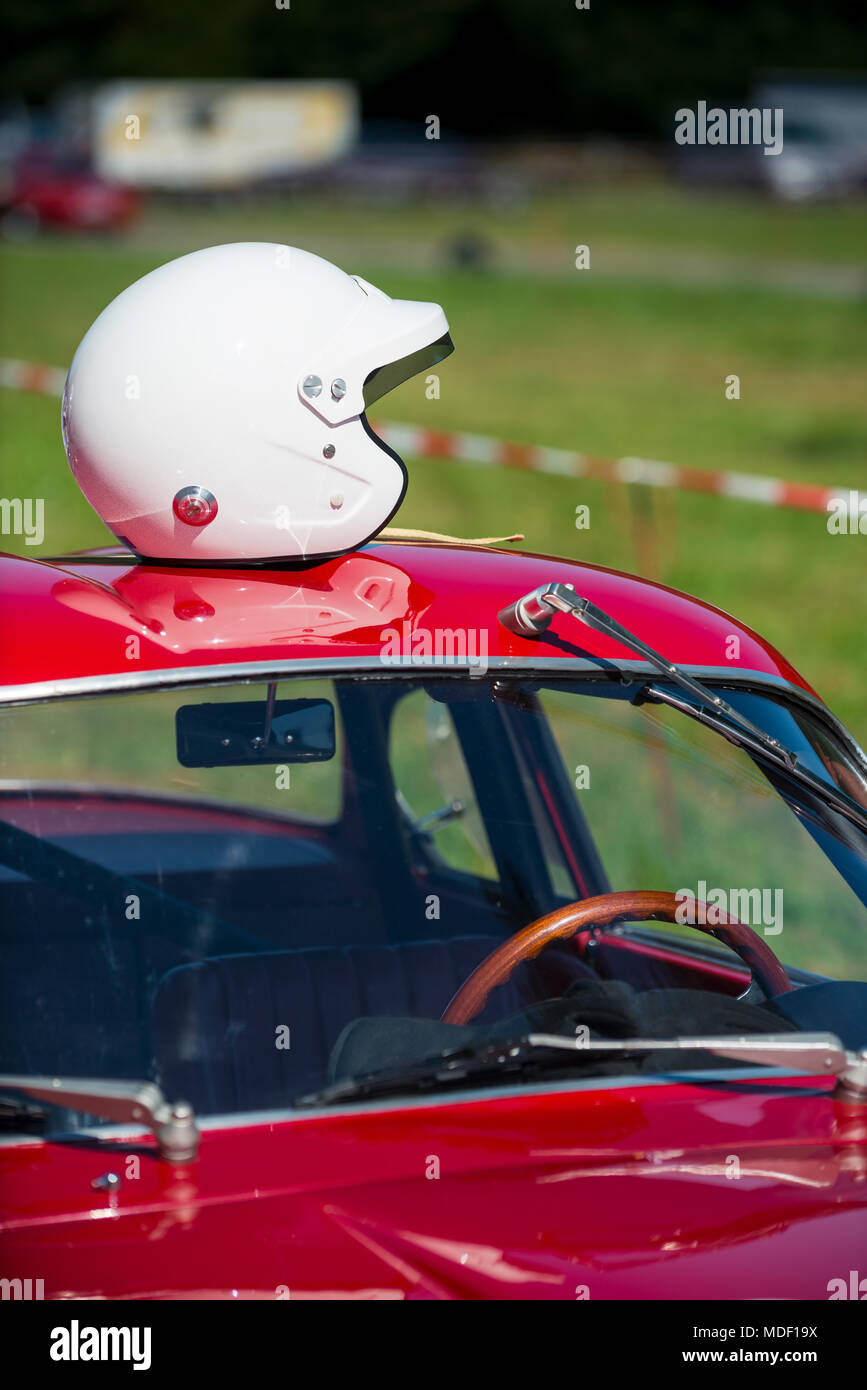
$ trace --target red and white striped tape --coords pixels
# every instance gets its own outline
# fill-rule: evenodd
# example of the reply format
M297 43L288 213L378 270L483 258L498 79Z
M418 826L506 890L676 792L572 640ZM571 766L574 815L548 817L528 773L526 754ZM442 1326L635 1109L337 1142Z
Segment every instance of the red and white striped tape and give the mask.
M63 369L33 364L13 359L0 359L0 386L55 396L62 396L65 382L66 373Z
M370 423L383 440L400 455L449 459L476 466L512 468L572 478L586 478L686 490L763 504L768 506L825 512L841 501L856 511L867 495L848 488L789 482L760 475L699 469L634 457L607 459L571 451L499 440L488 436L440 431L379 420ZM58 396L63 394L65 370L9 359L0 359L0 386Z
M634 457L607 459L576 452L510 442L471 434L442 432L381 421L371 422L379 436L399 454L452 459L476 466L507 467L574 478L586 478L679 489L716 495L778 507L827 512L832 501L842 500L850 509L859 507L858 493L852 489L791 482L745 473L703 470Z

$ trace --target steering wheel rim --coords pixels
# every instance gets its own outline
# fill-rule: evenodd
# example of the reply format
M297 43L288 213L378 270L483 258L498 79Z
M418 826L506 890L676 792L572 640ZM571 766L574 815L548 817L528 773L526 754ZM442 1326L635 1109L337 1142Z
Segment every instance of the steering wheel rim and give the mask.
M605 894L567 904L529 924L495 948L464 981L442 1014L442 1022L467 1024L483 1009L492 990L507 981L519 963L536 958L551 941L569 939L582 931L608 925L619 919L634 921L657 920L676 922L675 912L683 905L677 894L667 892L634 890ZM749 926L721 910L696 901L696 910L705 907L705 922L686 923L721 941L738 955L768 998L790 991L793 987L781 963L766 942ZM710 912L714 914L712 924L706 921Z

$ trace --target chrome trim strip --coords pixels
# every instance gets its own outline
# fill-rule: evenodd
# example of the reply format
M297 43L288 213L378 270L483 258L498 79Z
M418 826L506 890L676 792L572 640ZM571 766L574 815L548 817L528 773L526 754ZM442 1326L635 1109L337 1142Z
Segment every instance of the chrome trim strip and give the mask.
M621 674L629 678L641 678L654 670L648 663L639 661L616 664L605 659L499 656L487 657L483 670L467 661L419 661L412 656L389 662L375 656L358 657L345 656L307 659L295 657L263 662L248 662L111 673L0 687L0 708L20 706L78 697L93 697L158 689L182 689L209 684L251 683L284 678L365 674L388 679L425 673L483 678L491 671L564 676L574 675L603 677ZM785 693L824 720L867 773L867 754L821 699L778 675L747 668L716 667L681 664L681 669L693 676L737 686L766 688Z
M55 699L211 683L224 683L243 680L264 681L273 676L335 675L343 673L370 672L389 678L399 674L438 673L484 677L489 670L538 672L548 674L579 672L583 674L644 676L653 667L642 661L615 664L606 659L497 656L487 657L483 668L466 660L420 660L410 657L387 661L377 656L356 657L344 656L306 659L295 657L278 660L169 668L100 674L0 687L0 705L41 702ZM824 712L824 704L778 675L741 668L683 665L682 670L720 680L750 679L799 693Z
M256 1118L228 1116L203 1117L197 1120L201 1130L242 1127L253 1122L265 1124L286 1120L319 1119L332 1115L356 1115L395 1109L413 1109L459 1103L472 1103L492 1099L512 1099L525 1096L580 1093L585 1091L622 1089L631 1085L643 1088L687 1084L724 1079L729 1082L749 1079L762 1081L805 1077L805 1073L789 1068L775 1068L738 1067L631 1077L593 1078L540 1082L530 1086L517 1083L492 1086L479 1086L458 1092L445 1092L440 1095L371 1098L367 1101L348 1102L343 1105L329 1105L304 1111L292 1110L252 1112Z
M805 1077L806 1073L790 1068L733 1067L661 1074L539 1082L531 1086L517 1082L503 1085L478 1086L471 1089L434 1094L380 1097L302 1110L283 1108L195 1117L200 1132L253 1127L287 1122L302 1123L342 1116L372 1115L390 1111L432 1108L499 1099L531 1098L541 1094L570 1094L590 1091L667 1086L708 1082L752 1080L761 1083ZM150 1136L150 1130L141 1126L102 1124L43 1136L23 1135L19 1138L9 1135L0 1136L0 1147L61 1142L65 1139L97 1138L124 1140ZM826 1079L820 1076L809 1079L820 1082Z

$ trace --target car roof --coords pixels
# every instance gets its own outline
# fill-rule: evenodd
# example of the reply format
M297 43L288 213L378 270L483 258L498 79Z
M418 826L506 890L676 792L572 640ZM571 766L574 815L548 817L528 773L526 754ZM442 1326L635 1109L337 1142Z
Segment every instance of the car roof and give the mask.
M412 661L440 634L442 642L498 664L543 659L546 665L597 657L632 666L636 658L626 648L561 614L538 640L513 635L498 622L497 612L543 583L558 581L571 585L676 664L724 673L750 672L791 683L812 694L810 686L768 642L730 616L695 598L652 581L574 561L463 543L379 541L352 554L306 566L198 568L138 561L119 548L47 560L16 556L0 556L0 592L5 600L0 670L4 698L15 698L10 688L122 675L129 685L143 672L197 670L269 662L289 666L339 659L341 668L381 661L385 643Z

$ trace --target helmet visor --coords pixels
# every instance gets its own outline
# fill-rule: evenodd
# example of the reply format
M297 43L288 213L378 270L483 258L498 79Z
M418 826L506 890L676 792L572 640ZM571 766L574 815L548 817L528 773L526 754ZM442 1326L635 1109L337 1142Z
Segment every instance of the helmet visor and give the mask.
M364 381L363 397L366 408L389 392L423 370L427 369L440 362L455 349L450 334L446 332L434 342L403 357L373 370Z

